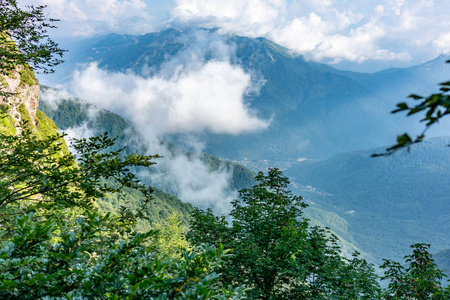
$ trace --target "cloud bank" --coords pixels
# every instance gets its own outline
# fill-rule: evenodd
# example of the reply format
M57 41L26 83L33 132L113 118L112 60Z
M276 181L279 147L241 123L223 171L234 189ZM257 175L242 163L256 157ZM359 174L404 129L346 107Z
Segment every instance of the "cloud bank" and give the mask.
M157 153L165 157L157 162L156 173L144 173L139 175L149 178L151 182L157 186L170 186L170 191L183 200L204 208L211 207L221 214L229 209L229 202L236 198L236 191L230 190L230 181L232 177L232 170L225 168L213 171L202 159L203 143L194 136L206 132L237 135L266 129L270 124L270 120L263 120L258 117L257 112L251 110L246 95L257 93L264 81L244 71L239 65L235 64L235 50L233 46L228 45L220 35L202 29L180 38L189 40L187 48L163 64L158 70L144 70L147 76L141 74L112 72L100 69L96 63L92 63L75 72L70 87L72 94L98 107L115 112L131 122L140 135L142 140L136 142L145 144L150 154ZM181 134L184 138L184 149L189 149L190 153L168 146L166 138L172 134ZM68 131L69 135L79 136L89 132L85 125ZM57 95L48 95L50 104L55 106Z
M171 11L172 19L183 24L191 22L200 26L221 28L222 32L239 34L253 37L264 36L310 59L337 63L343 60L359 62L370 60L390 61L397 60L411 60L416 51L431 51L433 56L439 54L448 46L447 40L440 35L450 31L450 22L445 13L450 9L450 2L424 0L414 1L396 0L374 1L338 1L326 0L322 1L302 0L295 1L277 0L248 0L244 1L230 0L225 5L220 1L208 1L208 5L198 0L175 0L176 5Z
M62 34L69 34L72 36L91 36L99 34L104 34L112 32L118 33L139 34L145 32L149 32L154 30L152 23L156 19L150 11L152 8L151 2L140 0L129 0L125 1L117 0L24 0L18 2L23 5L36 5L40 4L47 5L51 17L62 21L57 24L61 28Z
M404 0L358 1L316 0L211 0L205 1L193 0L152 1L148 0L22 0L22 4L47 4L51 16L62 19L60 25L64 35L87 36L112 32L120 33L141 34L169 27L185 26L218 27L224 33L232 33L252 37L266 37L310 59L326 62L337 63L343 61L362 63L369 61L382 61L401 62L422 60L428 60L442 53L449 53L450 42L446 35L450 30L450 20L448 16L450 1L444 0L424 0L408 1Z
M251 77L240 68L223 61L212 61L195 70L184 70L168 78L158 75L149 78L145 78L132 74L114 73L99 69L97 65L93 63L83 70L75 72L72 84L72 89L78 97L85 99L94 104L120 114L133 121L136 126L159 137L167 133L197 133L205 131L216 133L238 134L267 128L269 122L258 119L244 102L244 96L251 87Z

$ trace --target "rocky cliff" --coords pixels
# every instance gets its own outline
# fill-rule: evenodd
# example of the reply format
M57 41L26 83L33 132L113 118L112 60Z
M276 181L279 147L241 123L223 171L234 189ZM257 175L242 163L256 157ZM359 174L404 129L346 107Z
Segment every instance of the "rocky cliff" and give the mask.
M33 71L27 66L18 65L14 70L0 74L0 91L3 93L0 96L0 106L7 110L7 114L0 117L0 131L10 134L20 134L23 124L33 131L36 136L41 137L51 134L57 134L57 126L38 109L40 86L38 81L35 76ZM21 122L26 120L26 123Z
M18 65L15 69L4 74L0 75L1 86L0 87L1 91L8 94L8 96L0 97L0 105L9 105L8 109L9 115L12 119L10 123L18 134L21 130L21 121L25 120L31 123L30 126L35 127L37 124L36 118L37 114L37 109L39 102L39 96L40 86L32 70L27 66ZM4 122L4 125L9 125Z

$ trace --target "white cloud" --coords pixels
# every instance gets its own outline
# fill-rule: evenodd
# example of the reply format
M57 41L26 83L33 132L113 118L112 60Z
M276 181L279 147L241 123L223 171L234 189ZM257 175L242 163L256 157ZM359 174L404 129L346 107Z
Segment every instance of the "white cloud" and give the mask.
M411 53L416 52L420 41L424 41L421 47L432 46L429 42L450 28L445 12L450 8L450 2L426 0L415 1L397 0L388 0L375 2L366 0L356 2L342 1L315 1L309 0L281 1L276 5L269 1L227 1L225 8L220 1L208 1L207 5L202 6L199 0L177 0L171 16L176 20L186 23L195 20L195 24L208 27L218 26L225 32L230 32L253 37L264 36L278 43L312 59L338 62L343 60L359 62L370 60L393 61L403 61L412 59ZM430 51L424 47L421 51ZM437 18L439 23L432 21Z
M197 70L186 70L167 79L160 76L151 77L146 79L132 74L112 73L99 69L96 64L92 64L82 71L75 73L72 88L80 98L86 99L95 104L126 116L139 126L146 127L152 127L150 131L155 133L159 136L168 133L192 133L206 131L221 133L237 134L266 128L269 124L255 117L244 102L244 95L251 85L251 77L241 69L226 62L210 61Z
M83 123L83 124L77 127L68 128L68 129L64 131L67 135L65 138L67 143L68 144L71 151L73 152L74 150L71 146L70 142L74 139L78 139L87 138L94 136L94 132L93 129L88 127L87 123Z
M151 31L154 29L150 24L151 14L147 9L147 5L146 1L140 0L97 0L93 1L89 0L24 0L21 4L28 5L32 5L43 4L48 6L48 12L51 17L63 20L63 22L58 24L64 30L66 34L69 33L74 36L91 36L97 34L110 33L108 32L139 34Z
M193 32L191 35L182 37L188 45L186 49L162 65L156 75L153 70L148 70L146 77L130 73L110 72L100 69L95 62L74 73L71 89L77 97L87 100L100 108L104 108L123 116L131 122L142 137L141 143L145 143L151 153L157 153L164 156L156 166L158 173L147 174L153 183L171 186L171 190L181 199L202 207L212 207L218 212L225 212L230 208L229 203L237 194L229 188L232 171L227 169L212 171L205 164L198 153L203 147L201 141L195 140L190 135L206 131L227 134L239 134L268 128L270 122L259 119L256 113L250 110L245 100L248 93L257 91L261 83L255 80L239 66L232 63L235 58L235 48L226 44L220 35L201 30ZM184 133L187 146L195 152L188 154L182 151L172 150L165 146L164 138L173 133Z
M212 27L219 26L226 32L231 32L253 36L260 36L264 35L274 27L281 12L286 8L286 1L280 0L275 1L253 0L241 1L243 0L215 1L189 0L175 0L175 6L171 11L171 15L174 20L183 23L189 23L193 22L206 27Z
M259 82L254 82L251 75L245 72L240 66L231 64L231 60L234 55L234 48L227 45L220 35L203 30L199 30L181 38L189 39L187 48L162 65L158 74L145 78L137 75L111 72L99 69L95 63L88 66L83 70L75 72L72 84L72 89L77 96L90 102L124 116L133 121L136 126L145 128L145 131L159 137L167 133L195 133L207 131L215 133L238 134L267 128L270 122L259 119L254 112L250 110L245 100L246 94L259 88ZM206 62L206 57L212 59Z
M450 32L446 33L445 33L437 37L433 42L433 43L436 48L440 53L449 54L450 54Z
M174 155L166 154L165 158L159 160L156 166L158 172L150 175L152 182L156 184L165 184L170 183L173 193L182 200L201 208L212 208L216 213L220 214L229 212L231 208L230 204L232 200L237 198L237 192L229 189L230 181L232 177L232 171L224 169L212 171L200 158L200 154L185 155L181 153L177 153ZM167 151L161 148L160 151Z
M305 53L314 50L319 43L325 39L323 31L323 24L321 18L312 12L309 17L300 19L298 18L294 19L290 24L272 33L272 38L278 43L282 44L288 48L293 49L301 53Z
M362 62L369 59L380 60L409 59L409 55L406 53L395 53L385 49L380 49L377 45L377 40L385 34L383 29L373 24L366 24L366 25L350 31L350 35L341 35L339 34L330 36L323 40L315 49L316 50L306 54L309 58L311 55L314 60L321 60L325 58L333 58L334 62L339 62L343 60Z
M73 99L73 96L68 93L65 91L50 88L50 89L43 90L43 89L40 90L41 94L40 96L41 98L45 98L45 104L53 111L57 109L59 104L62 100L63 99Z
M405 60L430 59L438 54L442 47L436 42L442 35L450 31L450 20L447 15L450 8L450 0L419 0L415 1L397 0L374 1L370 0L353 1L317 0L207 0L181 0L161 1L139 0L23 0L22 4L48 4L49 15L63 20L60 24L62 35L77 35L88 36L112 32L138 34L155 31L172 26L182 26L219 27L221 33L232 33L252 37L266 37L312 59L337 62L342 60L351 62L380 61L404 62Z
M343 59L360 62L370 59L392 60L405 57L404 53L400 55L380 47L378 42L385 36L384 24L378 24L370 15L361 13L351 7L343 7L331 1L299 1L294 3L284 2L275 5L266 1L228 1L224 8L221 1L208 1L208 5L200 5L199 0L176 0L177 5L172 11L173 18L183 22L194 20L198 24L209 27L218 26L225 32L236 32L243 35L256 36L265 36L282 45L308 57L318 60L329 58L339 61ZM400 5L396 1L395 6Z

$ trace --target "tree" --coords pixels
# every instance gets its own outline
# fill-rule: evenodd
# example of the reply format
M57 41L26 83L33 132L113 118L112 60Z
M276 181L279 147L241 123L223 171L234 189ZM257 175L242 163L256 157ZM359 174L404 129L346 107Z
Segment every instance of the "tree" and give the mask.
M224 262L219 270L223 275L221 280L224 285L231 284L235 285L244 284L253 289L248 293L251 299L344 299L373 299L379 292L376 276L371 265L355 256L351 261L341 258L336 238L326 230L318 227L308 228L308 221L302 217L302 209L307 206L299 196L294 196L288 189L289 181L277 168L269 169L267 176L260 171L255 179L257 183L253 188L241 190L238 199L232 202L233 209L230 214L231 226L226 220L226 216L216 217L211 210L203 211L197 208L194 212L188 237L193 244L214 241L232 249L232 256Z
M186 238L186 228L181 225L181 221L179 218L179 214L173 212L168 218L165 224L158 223L155 228L159 230L154 240L151 240L151 245L158 253L161 257L166 259L171 258L180 258L186 250L191 250L192 248L188 242Z
M94 214L76 218L76 224L70 231L58 233L58 227L51 223L37 224L35 215L31 213L17 218L17 229L13 237L7 242L0 243L0 298L5 299L244 299L245 288L241 287L234 289L230 287L223 288L216 282L220 275L213 271L228 254L222 247L204 246L194 252L185 252L182 259L162 259L144 242L154 235L155 231L137 234L117 242L108 242L102 245L98 241L98 234L108 228L104 218L100 219ZM99 247L103 248L100 254Z
M18 65L29 65L34 70L42 70L46 73L55 71L51 68L62 62L61 58L63 54L64 50L60 49L56 43L47 36L47 30L56 27L52 24L57 19L47 18L44 12L45 6L41 5L37 6L28 6L26 11L19 8L16 0L0 0L0 57L2 58L0 64L0 74L13 69Z
M121 193L124 186L134 188L146 194L150 201L152 189L144 186L128 169L134 166L149 167L157 156L121 155L124 149L108 152L108 147L113 147L114 141L105 135L88 139L75 140L72 145L76 151L74 155L62 149L63 138L59 135L36 138L25 128L20 136L10 136L0 132L0 211L2 219L0 226L0 299L34 299L47 298L70 299L140 299L147 298L170 299L243 299L246 290L243 286L236 288L222 286L218 281L220 275L214 271L229 252L221 246L214 247L207 245L188 252L178 249L177 255L170 256L171 252L163 253L151 242L158 238L159 230L151 230L145 233L137 233L134 228L137 219L141 217L140 210L132 211L125 205L118 215L100 213L97 209L95 202L98 197L105 197L112 193ZM160 232L178 232L178 224L174 217L172 227L160 228Z
M390 155L400 149L407 148L416 143L420 143L425 138L425 134L427 130L445 116L450 114L450 81L440 83L440 92L431 95L427 97L425 97L414 94L407 96L415 101L419 101L419 103L411 106L405 102L399 103L397 104L397 108L391 113L396 113L406 111L408 116L410 116L421 112L425 112L425 115L421 122L425 122L425 128L421 134L414 138L411 138L409 134L405 133L397 137L397 143L391 147L387 148L385 153L371 155L374 156L383 156ZM450 60L446 62L450 64Z
M70 208L87 209L92 209L97 198L105 197L109 193L121 193L123 186L137 189L146 196L147 202L151 200L152 189L142 185L135 175L129 172L129 168L138 166L147 167L155 163L151 161L159 155L145 156L131 154L126 156L121 155L124 149L110 152L105 151L114 144L114 139L108 138L106 134L88 139L75 140L71 146L78 152L75 156L62 148L64 141L61 135L48 136L41 139L36 137L26 126L21 126L25 129L17 137L0 132L0 216L5 220L13 220L16 215L32 212L39 212L49 218ZM3 226L0 231L9 232L11 228ZM130 217L130 212L122 214ZM14 224L9 221L4 224Z
M405 256L405 262L408 264L406 268L399 263L389 260L385 260L381 268L386 269L383 280L389 280L390 282L384 297L386 299L412 299L416 300L435 299L449 299L450 295L450 289L442 287L441 282L445 275L443 270L438 268L429 252L430 244L419 243L410 246L413 250L412 254Z
M13 72L23 70L31 72L30 67L35 71L41 70L45 73L50 73L54 72L53 67L63 62L62 56L65 51L58 46L47 34L47 30L55 27L52 23L59 20L48 18L44 13L45 6L41 5L37 6L27 6L26 10L21 9L18 5L16 0L0 0L0 96L0 102L7 102L9 97L15 94L7 90L8 87L2 75L11 76L15 76Z

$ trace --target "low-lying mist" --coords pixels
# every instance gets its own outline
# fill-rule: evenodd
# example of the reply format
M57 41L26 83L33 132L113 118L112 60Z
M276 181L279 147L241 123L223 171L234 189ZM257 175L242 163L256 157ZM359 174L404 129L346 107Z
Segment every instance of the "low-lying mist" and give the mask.
M94 62L75 71L72 80L67 87L71 94L92 104L89 115L92 119L99 108L108 110L125 118L139 134L139 141L150 154L158 154L165 157L157 161L156 172L148 172L139 174L153 184L167 187L182 200L203 208L210 207L220 213L228 211L230 201L236 197L236 192L229 188L232 170L225 168L212 169L202 159L203 142L197 138L200 133L207 132L236 135L266 129L271 121L258 118L257 112L251 110L245 99L247 94L258 92L263 80L256 80L239 66L233 63L235 59L233 46L227 44L220 35L207 31L198 30L189 36L191 40L185 49L161 65L156 72L152 66L144 70L142 74L111 72L102 69ZM85 137L93 133L85 123L81 127L67 129L68 137ZM182 143L175 148L164 139L171 134L183 134ZM58 95L49 93L42 95L53 103L58 101ZM63 92L59 98L68 97Z

